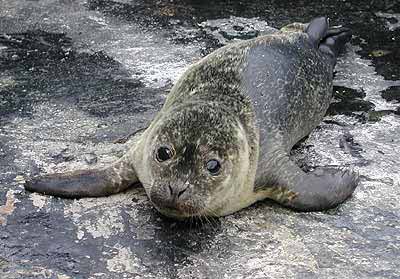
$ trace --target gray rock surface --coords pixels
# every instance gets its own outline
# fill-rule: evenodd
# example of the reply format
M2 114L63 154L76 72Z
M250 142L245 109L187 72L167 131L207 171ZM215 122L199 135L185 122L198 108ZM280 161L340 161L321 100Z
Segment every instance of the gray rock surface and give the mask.
M208 20L201 23L199 25L206 33L217 39L220 44L224 45L230 42L234 42L240 40L244 40L254 38L260 35L268 34L276 32L276 29L268 25L268 23L264 21L261 21L257 18L245 18L232 16L228 18Z
M214 5L183 1L114 1L0 0L0 278L303 278L400 278L400 272L400 147L400 122L397 100L387 101L380 95L389 89L400 86L400 64L398 16L400 8L396 1L366 2L362 5L355 1L315 1L297 8L291 1L268 2L260 1L217 1ZM361 174L361 183L352 198L340 207L326 212L298 213L265 201L227 217L205 220L201 223L179 223L160 216L151 205L140 186L107 198L67 200L25 192L22 187L25 176L106 165L121 156L130 144L119 140L146 126L160 107L171 85L185 68L221 42L211 34L200 35L199 23L209 21L218 29L234 30L231 15L247 27L264 21L278 27L293 21L306 21L319 14L329 15L334 23L343 23L353 28L355 37L338 64L335 80L336 102L343 104L341 109L335 108L315 132L293 151L293 157L305 170L327 165L351 167ZM195 35L184 42L174 42L174 32L185 28ZM373 105L353 106L355 99Z

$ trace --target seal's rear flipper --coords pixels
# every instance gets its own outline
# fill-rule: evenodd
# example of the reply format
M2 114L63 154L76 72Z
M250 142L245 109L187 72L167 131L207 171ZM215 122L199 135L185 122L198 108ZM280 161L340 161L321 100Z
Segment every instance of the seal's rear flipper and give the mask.
M36 177L26 182L24 186L26 190L54 196L69 198L96 197L106 196L123 191L133 184L138 182L135 172L121 159L109 167L104 169L94 170L87 170L77 171L60 174L52 174Z
M263 180L267 187L261 187L255 191L265 195L264 197L270 198L290 208L301 211L317 211L330 209L339 205L351 196L358 184L359 180L358 175L351 171L346 171L330 168L321 168L314 172L307 174L302 171L299 167L290 160L288 156L286 156L274 161L279 165L269 167L269 177L266 176Z
M320 51L328 55L333 58L335 62L340 53L344 48L346 43L349 42L352 36L352 33L350 29L343 27L337 27L329 30L324 40L320 43L319 48Z
M335 65L336 59L340 53L344 48L345 44L351 40L352 34L351 30L349 28L341 27L329 27L329 21L326 17L321 17L315 19L311 21L305 31L308 35L312 43L322 52L326 54L331 57Z
M325 37L327 33L329 26L329 20L325 17L320 17L314 19L310 22L305 30L305 33L307 33L311 42L313 43L315 47L319 47L320 43Z

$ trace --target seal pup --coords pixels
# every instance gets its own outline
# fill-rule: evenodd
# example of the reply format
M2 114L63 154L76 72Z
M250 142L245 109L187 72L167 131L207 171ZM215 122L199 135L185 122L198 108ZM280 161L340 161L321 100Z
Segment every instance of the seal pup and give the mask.
M162 109L125 155L109 167L36 177L26 182L26 190L62 197L73 198L107 196L124 190L134 183L141 182L150 200L160 213L170 217L181 218L196 216L223 216L234 212L266 198L272 199L285 206L301 211L310 211L330 209L345 201L353 192L358 183L358 176L350 171L323 168L310 173L303 172L289 157L290 150L298 141L306 136L319 124L326 112L332 97L332 87L333 71L338 54L351 37L350 30L342 27L330 28L326 17L313 19L309 24L291 24L276 32L250 40L228 45L213 52L190 67L172 88Z

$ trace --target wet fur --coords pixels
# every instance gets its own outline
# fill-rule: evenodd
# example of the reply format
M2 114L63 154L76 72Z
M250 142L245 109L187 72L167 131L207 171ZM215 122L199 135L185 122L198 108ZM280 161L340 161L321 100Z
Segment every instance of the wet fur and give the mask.
M307 25L294 24L272 34L247 41L226 46L212 53L189 68L173 87L162 109L126 155L113 165L101 171L86 171L38 177L26 183L27 190L65 197L77 197L106 195L125 190L130 184L141 181L151 201L160 212L171 217L180 218L196 215L208 215L219 216L229 214L260 200L270 198L286 206L303 211L327 209L338 205L350 196L358 183L357 175L349 171L333 170L323 170L319 173L306 174L290 161L288 154L295 143L313 130L323 118L332 96L332 77L337 55L352 35L347 29L330 29L326 18L317 18ZM170 144L176 155L170 162L159 163L154 160L154 151L161 144ZM212 156L220 158L224 168L220 176L211 177L205 170L204 164ZM179 198L179 203L172 202L170 188L177 192L187 189Z

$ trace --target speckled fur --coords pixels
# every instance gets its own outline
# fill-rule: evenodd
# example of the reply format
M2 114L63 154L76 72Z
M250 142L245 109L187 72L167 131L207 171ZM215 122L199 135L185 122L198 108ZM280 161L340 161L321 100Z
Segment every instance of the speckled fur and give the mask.
M162 110L148 129L142 143L138 148L139 162L149 162L144 165L137 165L140 181L144 181L147 193L156 206L162 204L166 184L171 183L178 187L185 182L192 186L187 202L189 214L200 215L225 215L265 198L271 198L285 205L296 207L295 201L299 195L304 196L304 185L297 186L299 181L306 183L310 182L310 192L315 191L322 202L315 207L333 206L337 201L324 200L324 191L312 185L318 183L314 178L303 173L288 158L288 153L294 144L313 130L321 120L327 109L332 95L332 82L334 62L332 58L319 52L303 31L306 25L293 24L281 32L224 47L209 55L188 69L172 89ZM178 146L176 158L168 166L160 166L151 159L153 148L159 144L172 142L173 146ZM230 168L217 179L212 179L204 173L205 154L216 151L217 156ZM195 143L193 154L187 161L183 161L184 148ZM160 212L177 218L178 213L164 210L161 205ZM299 203L299 208L313 209L313 205Z
M334 59L320 51L303 30L307 25L293 24L282 31L247 41L226 46L212 53L189 68L173 87L162 109L126 155L112 166L93 175L88 171L79 175L59 175L51 178L65 186L67 180L82 181L81 185L72 188L65 196L70 197L88 195L87 190L82 191L83 186L89 186L90 191L106 195L125 189L128 181L142 183L150 199L158 210L165 215L177 218L208 215L220 216L229 214L265 198L271 198L287 206L302 210L318 210L333 207L348 197L355 188L355 176L348 172L329 172L322 176L304 174L289 158L288 153L296 142L311 132L322 119L331 100ZM161 146L167 146L175 153L171 159L160 163L155 158L155 152ZM222 166L220 173L215 176L206 171L206 162L211 159L218 159ZM170 199L171 189L182 194L177 202ZM52 194L64 194L59 190L53 190L46 181L45 188ZM326 19L320 17L319 22L325 23ZM35 190L35 184L30 188Z

